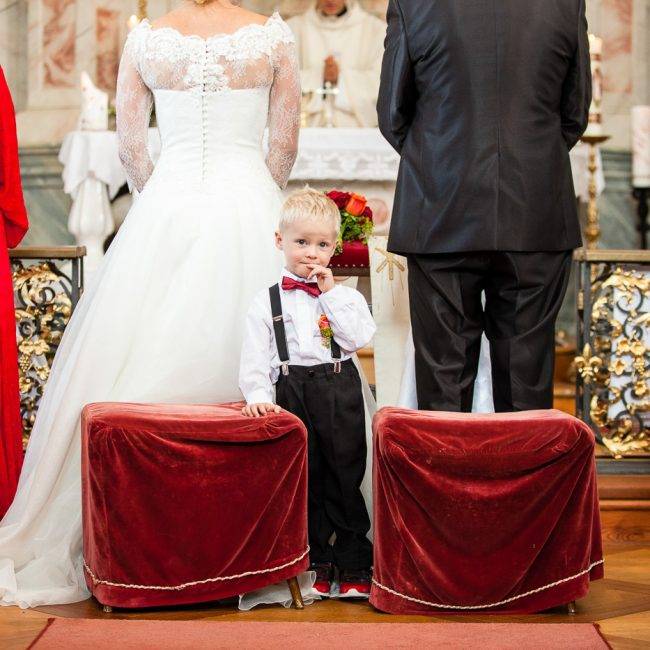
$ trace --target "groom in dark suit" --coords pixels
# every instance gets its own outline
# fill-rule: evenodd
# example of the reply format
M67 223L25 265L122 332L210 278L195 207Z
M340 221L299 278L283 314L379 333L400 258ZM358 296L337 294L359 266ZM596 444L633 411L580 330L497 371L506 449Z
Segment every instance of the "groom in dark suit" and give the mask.
M591 97L590 65L584 0L389 0L388 23L378 105L380 131L402 156L389 238L389 250L408 257L410 306L415 349L418 402L420 409L470 411L482 331L490 340L495 410L510 411L551 407L554 358L554 326L568 283L572 249L582 244L568 152L586 128ZM482 290L487 298L484 310L481 303Z

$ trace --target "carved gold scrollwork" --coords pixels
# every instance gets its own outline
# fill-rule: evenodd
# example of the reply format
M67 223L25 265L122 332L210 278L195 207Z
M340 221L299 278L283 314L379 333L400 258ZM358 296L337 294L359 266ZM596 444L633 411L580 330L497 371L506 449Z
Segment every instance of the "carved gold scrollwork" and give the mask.
M603 264L592 277L591 293L592 303L588 342L584 347L581 355L576 358L576 367L589 395L589 415L607 448L617 457L640 452L650 453L650 442L648 435L650 404L650 354L648 328L650 321L650 274L633 268Z
M589 344L585 344L582 355L575 358L576 368L583 380L585 384L591 384L602 367L604 362L598 357L592 354L591 346Z
M21 413L23 425L23 439L26 444L34 422L44 387L49 377L51 365L62 336L73 310L72 291L72 280L52 261L42 261L29 265L22 260L16 258L12 263L12 275L14 290L19 370L19 384L21 400Z

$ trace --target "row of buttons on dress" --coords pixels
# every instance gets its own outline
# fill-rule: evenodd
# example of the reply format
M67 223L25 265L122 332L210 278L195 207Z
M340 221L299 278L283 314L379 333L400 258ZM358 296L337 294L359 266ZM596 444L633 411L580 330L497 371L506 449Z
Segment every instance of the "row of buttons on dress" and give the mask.
M206 40L202 72L202 93L201 97L202 125L202 182L205 182L206 178L206 170L207 162L206 158L207 120L206 91L207 86L206 77L209 52L209 42Z
M208 161L206 160L208 116L207 111L208 110L205 99L208 94L228 89L229 85L229 80L227 75L223 66L216 61L217 55L212 50L212 41L208 40L204 43L203 61L201 65L201 80L202 144L203 148L202 155L202 181L206 181L206 169Z

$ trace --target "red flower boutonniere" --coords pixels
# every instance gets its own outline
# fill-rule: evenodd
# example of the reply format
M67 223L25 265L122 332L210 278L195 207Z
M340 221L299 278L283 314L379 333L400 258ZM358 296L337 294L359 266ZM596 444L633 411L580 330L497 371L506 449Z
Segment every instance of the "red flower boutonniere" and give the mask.
M323 346L327 348L331 347L331 341L333 337L333 332L327 316L323 313L318 320L318 325L321 336L321 341Z

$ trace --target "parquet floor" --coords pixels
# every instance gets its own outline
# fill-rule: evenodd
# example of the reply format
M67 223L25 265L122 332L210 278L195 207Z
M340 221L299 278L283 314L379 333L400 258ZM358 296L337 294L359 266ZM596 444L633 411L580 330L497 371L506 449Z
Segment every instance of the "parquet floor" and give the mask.
M0 608L0 647L4 650L24 650L42 629L47 619L52 616L93 618L110 616L124 618L170 620L356 622L390 623L395 622L452 622L461 620L469 622L597 622L608 641L615 650L633 650L650 647L650 544L619 543L607 545L605 557L606 579L592 583L590 594L578 603L578 615L570 616L562 611L550 611L542 614L522 616L455 615L430 617L392 616L376 612L367 603L355 602L326 601L314 604L301 612L275 607L258 608L250 612L239 612L233 607L196 606L163 610L152 610L104 614L94 600L70 605L47 607L24 611L14 607Z

